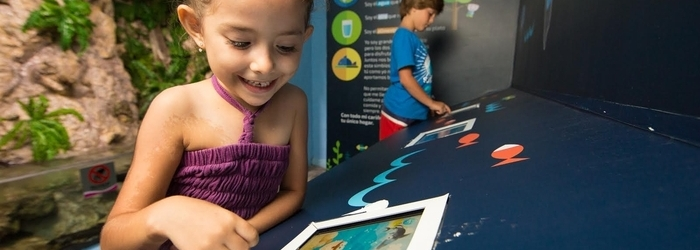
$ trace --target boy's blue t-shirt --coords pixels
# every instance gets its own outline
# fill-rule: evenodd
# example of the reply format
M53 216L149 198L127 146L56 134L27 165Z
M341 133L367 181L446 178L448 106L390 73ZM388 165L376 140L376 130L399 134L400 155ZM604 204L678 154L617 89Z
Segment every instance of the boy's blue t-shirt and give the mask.
M390 85L387 90L384 97L383 103L386 108L394 114L402 118L421 120L427 119L429 108L421 103L408 92L401 83L399 77L399 70L405 67L412 67L413 76L427 94L432 96L432 70L430 58L426 47L415 33L403 27L399 27L394 34L391 47L390 66Z

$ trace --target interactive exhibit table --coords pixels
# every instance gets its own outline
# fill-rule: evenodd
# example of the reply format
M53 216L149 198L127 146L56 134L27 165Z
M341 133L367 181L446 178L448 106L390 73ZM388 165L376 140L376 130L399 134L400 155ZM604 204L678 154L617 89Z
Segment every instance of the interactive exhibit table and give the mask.
M291 218L261 235L260 243L255 249L281 249L311 223L336 218L376 201L387 200L393 206L449 194L439 231L433 240L436 249L700 249L700 148L652 132L627 125L514 89L507 90L457 105L453 110L462 109L454 114L419 124L400 132L360 153L309 182L306 199L302 209ZM355 247L350 244L334 244L319 249L374 249L378 247Z

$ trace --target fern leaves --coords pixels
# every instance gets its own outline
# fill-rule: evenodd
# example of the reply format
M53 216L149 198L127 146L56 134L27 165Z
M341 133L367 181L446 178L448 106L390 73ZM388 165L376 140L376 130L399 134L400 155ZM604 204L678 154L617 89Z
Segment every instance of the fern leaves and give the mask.
M47 113L48 105L48 99L42 95L37 98L30 98L27 103L18 102L21 107L29 117L29 119L18 121L8 133L0 137L0 148L14 140L14 149L19 148L29 142L31 142L33 157L35 161L41 162L53 159L56 155L62 151L70 150L71 146L68 133L59 118L66 115L71 115L84 122L82 115L73 109L60 109Z
M41 31L50 31L54 30L58 32L59 38L59 44L64 51L70 48L73 42L77 42L80 47L80 51L84 51L89 44L89 37L92 32L94 25L88 18L91 12L89 3L83 0L64 0L65 4L62 6L55 0L45 0L38 9L31 12L21 30L25 32L30 29L35 29Z

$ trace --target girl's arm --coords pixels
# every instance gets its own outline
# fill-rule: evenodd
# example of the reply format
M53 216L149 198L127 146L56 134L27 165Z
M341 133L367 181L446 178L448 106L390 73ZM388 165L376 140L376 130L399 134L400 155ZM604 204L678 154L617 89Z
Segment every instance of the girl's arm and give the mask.
M170 111L175 109L171 105L178 105L172 90L166 90L155 98L142 122L138 132L134 154L128 173L113 207L102 230L100 245L102 249L155 249L167 239L159 229L158 222L149 219L160 213L173 211L164 211L155 204L165 197L165 193L180 159L184 147L178 123L174 122L176 116ZM176 209L173 207L168 210Z
M185 249L194 249L193 244L205 244L196 247L209 247L214 243L219 245L223 242L231 246L246 248L257 243L257 233L247 222L236 215L214 204L202 200L181 196L175 196L164 198L170 182L179 162L185 147L181 130L184 121L177 111L188 110L189 105L182 91L168 89L154 99L139 129L132 164L114 205L101 232L100 247L105 250L114 249L156 249L166 240L171 239L176 246Z
M300 88L291 88L289 94L293 96L292 102L285 102L284 105L289 105L294 107L295 115L290 140L290 156L288 169L281 184L279 193L275 199L261 210L254 216L247 221L261 233L276 225L290 216L300 208L303 202L306 189L308 169L307 150L308 119L307 102L307 97Z

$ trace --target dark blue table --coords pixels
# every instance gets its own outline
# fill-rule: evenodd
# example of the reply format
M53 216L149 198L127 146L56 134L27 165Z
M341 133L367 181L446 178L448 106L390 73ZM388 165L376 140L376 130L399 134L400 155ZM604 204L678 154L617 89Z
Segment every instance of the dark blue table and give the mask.
M472 129L458 134L406 148L403 147L418 134L450 123L449 119L434 119L409 128L371 147L311 181L303 208L294 216L262 235L257 249L280 249L313 221L330 219L357 209L360 203L388 199L391 206L451 193L441 231L436 238L438 249L700 249L700 148L570 107L514 89L504 91L461 104L457 107L479 104L480 108L454 114L454 122L477 118ZM377 184L372 180L382 173L391 181ZM512 158L502 165L493 167L505 160L493 158L505 155ZM373 188L363 196L356 194ZM403 157L400 165L393 161ZM460 148L466 142L473 143Z

